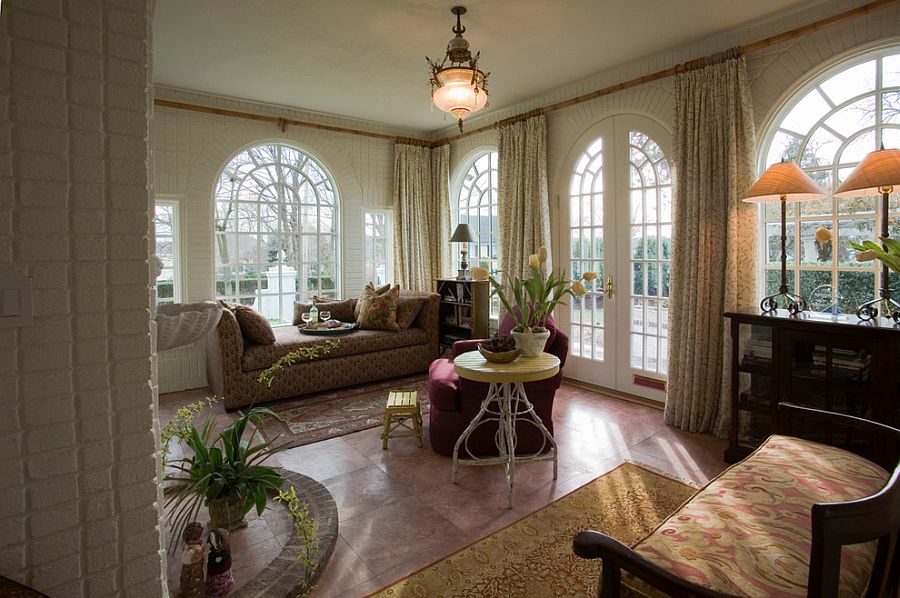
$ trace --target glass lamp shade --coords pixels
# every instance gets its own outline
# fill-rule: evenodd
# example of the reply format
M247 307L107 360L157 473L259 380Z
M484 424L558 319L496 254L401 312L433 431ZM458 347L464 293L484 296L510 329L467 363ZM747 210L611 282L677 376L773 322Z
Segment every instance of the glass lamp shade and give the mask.
M853 196L868 196L883 193L890 193L892 187L900 186L900 149L882 149L868 154L835 191L833 195L846 197Z
M744 201L756 203L765 203L778 202L784 197L785 201L806 201L820 199L826 196L826 192L793 162L781 162L771 165L766 171L754 184L745 196Z
M475 79L473 84L473 70L465 67L452 67L441 70L433 76L439 85L433 92L433 103L441 110L452 114L460 120L467 118L470 114L484 108L488 100L487 93L481 88L484 82L484 72L475 69Z

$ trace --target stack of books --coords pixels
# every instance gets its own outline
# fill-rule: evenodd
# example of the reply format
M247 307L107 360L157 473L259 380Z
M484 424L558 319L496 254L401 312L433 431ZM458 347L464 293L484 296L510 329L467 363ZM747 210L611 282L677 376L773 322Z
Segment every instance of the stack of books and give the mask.
M871 355L864 350L832 348L832 379L836 381L845 380L859 382L865 381L868 377L869 366L871 362ZM825 376L827 365L827 351L825 346L816 345L812 353L812 363L811 374Z
M770 339L756 338L751 337L745 347L743 362L751 364L768 365L772 359L772 342Z

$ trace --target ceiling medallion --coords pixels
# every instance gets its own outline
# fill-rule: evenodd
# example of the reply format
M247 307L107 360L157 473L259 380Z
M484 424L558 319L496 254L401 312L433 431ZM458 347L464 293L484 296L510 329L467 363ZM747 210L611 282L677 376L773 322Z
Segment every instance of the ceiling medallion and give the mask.
M466 29L461 24L460 17L467 12L464 6L456 6L450 10L457 18L456 26L452 30L456 36L448 43L445 56L440 63L425 57L432 71L430 80L433 105L445 112L453 114L457 118L460 132L462 132L463 120L472 114L486 107L488 103L487 79L490 73L486 74L478 69L479 52L473 56L469 48L469 43L462 35Z

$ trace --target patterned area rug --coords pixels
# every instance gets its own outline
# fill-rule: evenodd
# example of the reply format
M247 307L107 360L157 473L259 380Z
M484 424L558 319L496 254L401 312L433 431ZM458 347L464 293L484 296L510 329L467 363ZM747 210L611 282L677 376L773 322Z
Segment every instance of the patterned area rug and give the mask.
M270 418L261 430L265 437L270 440L281 434L283 439L295 446L299 446L383 425L384 411L388 393L392 389L417 389L422 416L427 419L429 404L427 392L427 373L412 376L307 395L296 399L289 399L266 405L278 414L285 421L279 422Z
M426 567L372 595L381 598L411 597L422 598L476 596L482 597L595 596L600 576L600 562L580 559L572 553L572 537L580 530L593 529L610 535L629 545L635 543L676 510L696 489L684 483L632 463L624 464L538 511L440 561Z

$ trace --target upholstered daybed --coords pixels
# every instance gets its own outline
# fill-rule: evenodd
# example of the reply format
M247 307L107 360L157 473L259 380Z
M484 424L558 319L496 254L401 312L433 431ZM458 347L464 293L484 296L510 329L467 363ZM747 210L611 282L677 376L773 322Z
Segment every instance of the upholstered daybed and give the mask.
M623 584L631 592L624 595L721 597L728 596L779 597L876 597L897 595L898 555L897 536L900 529L900 465L897 460L900 431L873 422L781 404L780 423L802 414L803 421L819 420L819 430L830 429L825 438L853 439L854 449L867 445L863 452L889 469L849 451L791 436L773 435L746 459L729 468L693 496L657 528L631 548L606 535L593 531L580 531L574 538L574 553L586 559L602 558L602 577L597 595L606 598L619 597Z
M422 300L421 308L410 326L397 332L382 330L358 330L339 337L342 346L318 359L298 363L284 369L268 389L257 381L259 374L285 355L299 347L321 344L326 337L303 335L295 326L275 327L273 344L254 344L243 336L235 314L226 309L214 331L209 335L207 343L207 373L211 392L222 400L226 409L234 409L249 405L321 391L427 371L430 363L438 356L438 317L440 294L400 290L401 300Z

